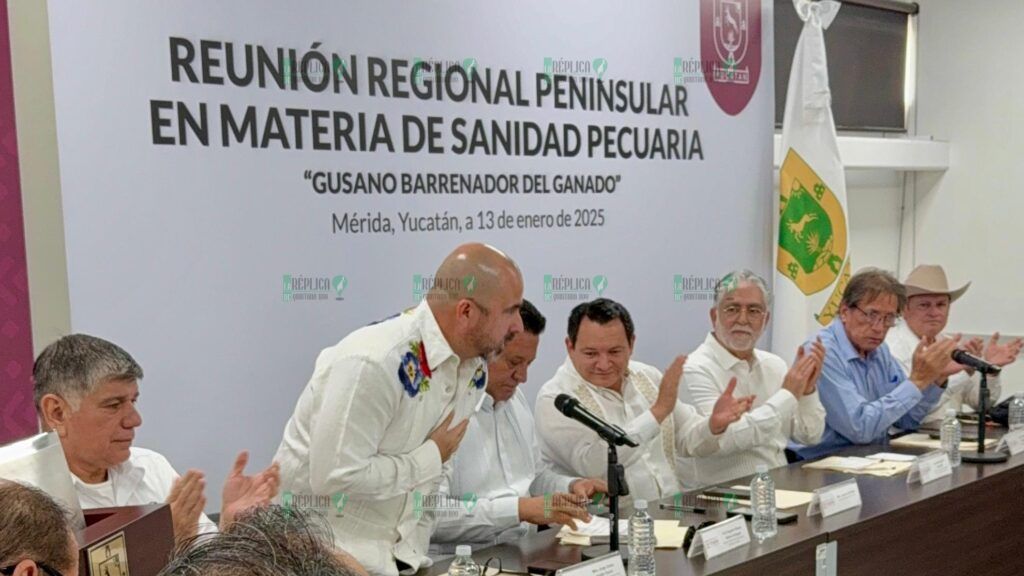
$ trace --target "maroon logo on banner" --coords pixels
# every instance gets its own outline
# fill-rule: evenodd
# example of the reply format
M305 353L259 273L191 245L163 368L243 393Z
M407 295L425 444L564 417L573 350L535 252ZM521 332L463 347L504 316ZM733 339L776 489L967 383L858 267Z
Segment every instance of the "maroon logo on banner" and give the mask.
M749 102L757 86L761 69L761 0L701 0L701 54L703 75L713 97L723 111L730 115L735 115L742 111Z

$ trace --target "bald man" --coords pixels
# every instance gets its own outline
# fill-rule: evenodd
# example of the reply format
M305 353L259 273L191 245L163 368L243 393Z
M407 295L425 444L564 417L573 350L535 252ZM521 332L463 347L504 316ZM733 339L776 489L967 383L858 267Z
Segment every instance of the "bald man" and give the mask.
M330 520L337 545L351 553L370 573L391 576L431 564L426 555L434 517L429 513L443 476L472 416L482 401L486 384L486 366L523 327L519 312L524 281L516 264L499 250L482 244L465 244L451 253L437 269L434 286L416 309L355 331L336 345L319 353L313 374L286 427L275 461L280 463L285 504L294 506L331 504Z

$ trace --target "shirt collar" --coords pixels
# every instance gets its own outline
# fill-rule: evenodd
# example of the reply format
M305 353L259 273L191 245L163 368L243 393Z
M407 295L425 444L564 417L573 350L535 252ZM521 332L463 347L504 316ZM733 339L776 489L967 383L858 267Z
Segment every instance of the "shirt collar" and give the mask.
M489 413L494 413L496 403L494 399L489 393L485 392L483 395L481 402L480 410Z
M426 299L423 299L414 312L420 325L420 331L430 370L434 370L450 358L456 356L442 332Z
M863 358L850 341L844 325L838 315L827 328L833 333L842 356L847 361L862 359L869 361L873 360L875 356L878 352L878 348L868 353L867 358Z
M145 469L136 465L133 461L132 455L129 459L122 463L107 469L107 480L98 484L90 484L85 482L73 473L71 475L73 483L86 487L92 487L104 484L109 483L115 496L117 493L132 494L145 475Z
M592 391L599 394L610 394L621 399L625 398L626 389L630 384L630 380L632 373L631 369L627 367L627 371L623 378L622 388L619 393L609 388L600 387L593 384L588 381L578 373L570 357L569 358L568 354L562 368L570 380L569 384L581 383L587 387Z
M718 341L713 332L709 332L705 340L705 344L709 346L712 351L716 361L720 366L726 370L730 370L738 364L746 362L739 358L732 353ZM752 368L757 365L759 361L759 357L756 348L753 352L753 358L749 365Z

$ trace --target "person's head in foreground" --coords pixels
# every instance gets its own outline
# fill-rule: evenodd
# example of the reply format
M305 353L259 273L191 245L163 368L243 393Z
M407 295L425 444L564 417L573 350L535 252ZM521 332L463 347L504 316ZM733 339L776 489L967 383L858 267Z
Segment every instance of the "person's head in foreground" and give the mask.
M351 556L334 548L330 527L321 515L292 507L270 506L262 508L253 508L242 513L231 526L219 534L200 536L179 546L166 567L160 572L159 576L365 576L366 572Z
M73 576L78 574L78 554L77 545L66 511L56 502L41 490L15 482L0 479L0 574L7 576Z
M851 277L843 294L839 310L839 315L849 341L857 352L864 358L884 342L888 331L896 322L905 307L907 298L905 289L891 273L873 268L865 268Z

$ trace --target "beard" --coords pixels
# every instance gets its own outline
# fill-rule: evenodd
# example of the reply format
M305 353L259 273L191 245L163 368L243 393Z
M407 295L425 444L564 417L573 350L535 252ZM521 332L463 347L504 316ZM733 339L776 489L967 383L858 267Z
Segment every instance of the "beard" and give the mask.
M498 340L493 340L484 332L474 333L471 340L475 349L479 356L483 357L488 363L497 360L503 351L507 343L511 340L514 335L510 334Z
M745 353L751 350L755 347L759 334L755 334L753 331L745 332L733 332L720 325L715 325L715 333L723 344L730 349L739 352Z

